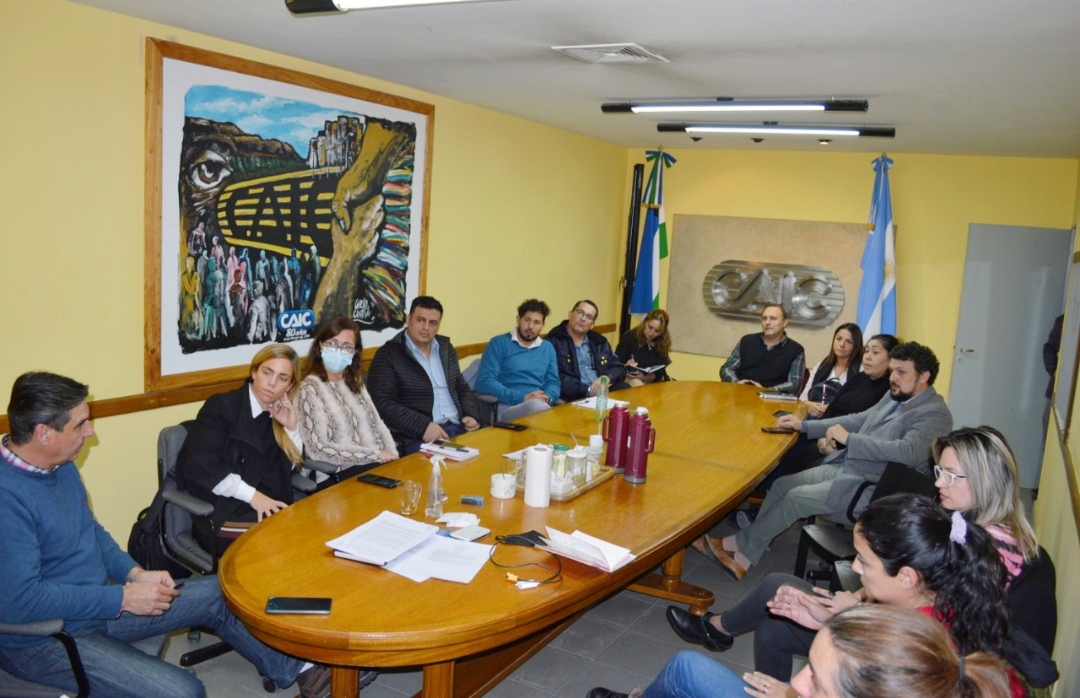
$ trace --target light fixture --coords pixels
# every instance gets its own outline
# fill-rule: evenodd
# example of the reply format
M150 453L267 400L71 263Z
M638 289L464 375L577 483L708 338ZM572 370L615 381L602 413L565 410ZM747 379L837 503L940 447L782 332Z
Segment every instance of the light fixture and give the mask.
M656 128L660 132L717 133L763 135L804 135L830 137L839 136L872 137L895 138L895 128L891 127L795 125L765 124L757 125L753 124L659 123Z
M602 113L636 113L701 112L757 112L780 111L837 112L866 112L868 108L868 100L839 100L833 99L787 100L740 99L725 97L706 100L681 100L677 101L639 100L605 103L601 105Z
M285 0L286 7L292 14L301 15L306 14L336 12L345 12L351 10L359 10L407 6L444 4L468 2L489 1L491 0Z

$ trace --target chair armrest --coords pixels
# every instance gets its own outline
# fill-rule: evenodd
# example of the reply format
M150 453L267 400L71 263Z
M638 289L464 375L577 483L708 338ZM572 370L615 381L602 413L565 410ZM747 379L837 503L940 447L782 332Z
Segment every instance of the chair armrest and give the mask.
M846 514L849 521L854 525L857 521L857 517L855 514L855 509L862 496L866 489L877 484L865 481L860 484L854 495L850 501Z
M210 504L188 493L177 490L167 490L162 491L162 496L165 501L179 507L193 516L198 517L209 517L213 512L213 506Z
M7 634L29 636L38 636L45 637L53 635L62 631L64 627L64 620L58 618L18 624L0 623L0 634Z
M305 459L303 465L304 468L329 475L332 475L341 470L341 466L327 462L309 459Z
M490 394L480 393L474 392L474 396L480 401L491 405L495 405L499 402L496 396Z
M315 482L308 478L298 473L293 473L291 480L291 484L294 489L305 494L309 494L315 491L317 486Z

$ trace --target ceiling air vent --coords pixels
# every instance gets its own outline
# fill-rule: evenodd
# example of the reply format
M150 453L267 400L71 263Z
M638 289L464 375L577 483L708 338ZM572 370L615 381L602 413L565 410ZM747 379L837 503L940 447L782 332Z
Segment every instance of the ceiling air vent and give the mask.
M553 46L553 50L559 51L579 60L590 63L670 63L668 59L641 46L631 43L616 43L612 44L583 45L573 46Z

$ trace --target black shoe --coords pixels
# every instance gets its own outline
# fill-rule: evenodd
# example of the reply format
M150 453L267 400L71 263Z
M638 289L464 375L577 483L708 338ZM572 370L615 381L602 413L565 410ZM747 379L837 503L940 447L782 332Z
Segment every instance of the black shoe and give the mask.
M703 616L697 616L680 607L674 606L668 606L666 613L667 620L675 632L685 641L703 646L707 649L714 652L721 652L729 649L733 646L734 636L717 630L709 621L716 614L708 612Z
M379 672L374 670L363 670L359 679L359 688L361 689L365 688L375 681L379 677Z
M595 687L587 694L586 698L628 698L628 694L617 692L601 687Z

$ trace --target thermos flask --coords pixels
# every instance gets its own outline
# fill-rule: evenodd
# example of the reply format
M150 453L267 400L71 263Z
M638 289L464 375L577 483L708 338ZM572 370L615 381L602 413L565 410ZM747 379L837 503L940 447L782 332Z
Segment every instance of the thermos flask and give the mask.
M655 443L655 431L648 416L648 410L644 407L638 407L629 420L629 443L624 464L625 468L624 477L627 482L638 484L645 483L648 454L653 452Z
M613 467L615 473L624 473L629 423L629 414L625 406L617 405L611 409L604 419L602 432L604 440L608 445L604 463Z

